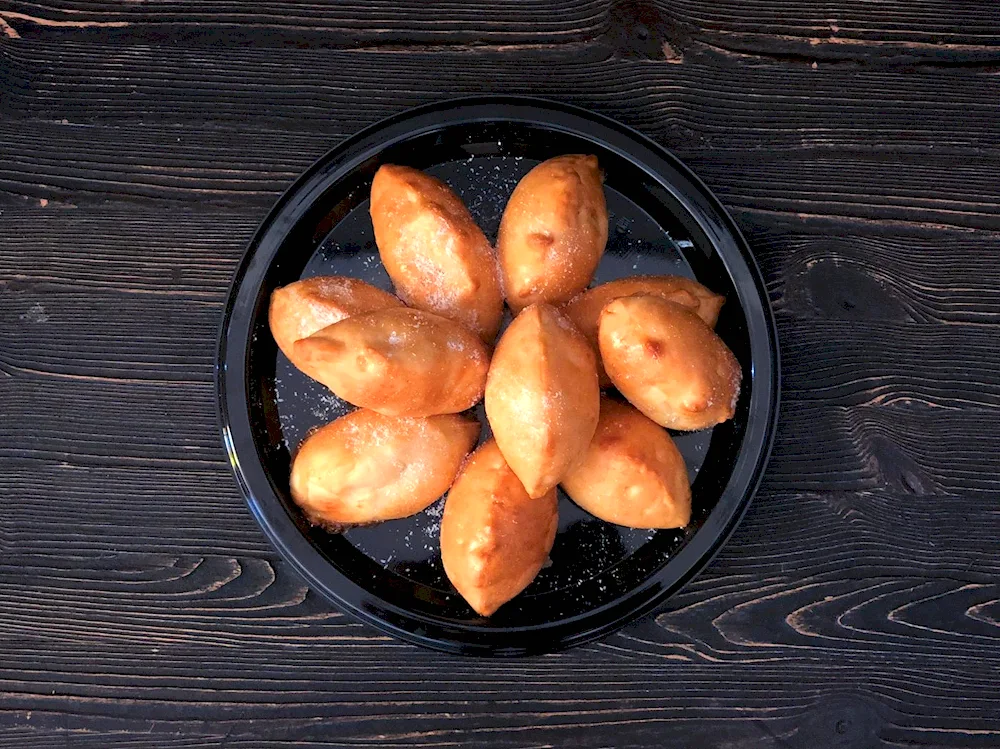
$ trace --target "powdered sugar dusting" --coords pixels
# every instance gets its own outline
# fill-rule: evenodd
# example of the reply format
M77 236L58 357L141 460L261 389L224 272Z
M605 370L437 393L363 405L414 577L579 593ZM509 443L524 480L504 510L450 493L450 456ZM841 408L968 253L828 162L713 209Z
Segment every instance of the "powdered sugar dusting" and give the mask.
M449 164L431 168L428 171L448 183L464 202L490 242L495 242L501 218L510 196L520 179L538 162L518 156L471 156L461 163L462 179L455 179L447 172L454 173L457 164Z
M325 422L330 422L348 413L350 409L349 404L330 392L319 394L314 400L311 412L314 417Z
M444 510L445 498L442 498L425 510L425 514L428 520L423 530L424 542L424 548L429 550L439 547L438 541L440 534L440 526Z

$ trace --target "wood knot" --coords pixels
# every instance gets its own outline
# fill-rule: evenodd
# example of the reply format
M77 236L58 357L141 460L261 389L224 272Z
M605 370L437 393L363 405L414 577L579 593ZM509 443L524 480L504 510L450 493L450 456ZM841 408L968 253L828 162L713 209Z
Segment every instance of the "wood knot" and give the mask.
M802 717L796 739L802 741L802 746L834 746L844 749L866 749L879 743L878 738L887 718L895 717L892 708L865 694L855 693L824 695Z
M907 321L912 319L898 289L880 279L861 263L847 259L824 258L805 265L801 276L788 279L791 286L800 286L802 295L815 312L826 318L846 320L893 321Z
M883 435L873 435L869 441L869 450L883 482L894 490L913 495L932 495L938 493L934 482L917 462L892 441Z
M634 58L663 61L675 64L682 62L683 33L653 4L644 0L617 0L610 10L609 23L605 37L607 43L620 58Z

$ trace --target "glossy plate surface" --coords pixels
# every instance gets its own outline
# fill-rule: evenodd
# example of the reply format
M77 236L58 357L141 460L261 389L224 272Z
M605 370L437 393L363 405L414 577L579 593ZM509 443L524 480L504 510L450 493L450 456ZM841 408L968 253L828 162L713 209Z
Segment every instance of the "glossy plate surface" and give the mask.
M699 570L731 535L757 486L769 452L777 409L778 359L774 327L762 278L741 236L717 200L679 161L654 143L611 120L575 108L527 98L494 97L446 102L412 110L364 130L323 157L283 195L255 236L237 272L223 322L217 378L224 444L248 504L272 543L315 589L345 610L387 632L419 644L454 652L504 655L551 651L596 638L651 610ZM613 526L591 517L560 493L560 525L549 565L523 593L487 620L475 614L447 582L440 560L438 536L443 500L414 517L335 535L309 525L289 498L290 456L309 430L347 412L350 407L294 368L277 349L267 327L267 303L273 289L304 277L330 274L354 276L391 291L389 280L379 261L367 208L372 175L383 162L420 168L446 181L463 199L492 242L506 201L518 180L537 162L564 153L596 153L605 172L610 221L609 244L594 283L640 274L674 273L692 276L727 298L716 329L743 364L743 384L735 419L706 432L675 435L693 479L694 520L684 531L646 531Z

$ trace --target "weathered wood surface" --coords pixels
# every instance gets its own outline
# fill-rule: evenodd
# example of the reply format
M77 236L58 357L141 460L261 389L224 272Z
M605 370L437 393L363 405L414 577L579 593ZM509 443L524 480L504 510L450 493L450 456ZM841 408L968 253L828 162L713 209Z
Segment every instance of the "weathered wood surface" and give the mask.
M737 0L446 3L44 2L5 1L0 11L0 747L262 747L947 746L1000 746L1000 8L987 3ZM278 560L245 510L218 443L212 377L215 335L231 272L256 224L279 193L314 159L358 128L416 103L481 91L545 95L610 114L659 140L688 162L731 209L763 266L779 324L785 374L780 430L762 491L733 540L706 572L657 614L596 644L549 657L507 662L456 659L405 646L335 613Z

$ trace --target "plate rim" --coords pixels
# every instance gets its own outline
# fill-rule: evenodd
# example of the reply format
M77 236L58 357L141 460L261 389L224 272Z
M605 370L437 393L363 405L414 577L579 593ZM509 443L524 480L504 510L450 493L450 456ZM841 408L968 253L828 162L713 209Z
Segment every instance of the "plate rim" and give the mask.
M577 106L532 96L479 96L445 99L398 112L368 126L340 142L318 159L283 192L254 232L233 274L219 328L215 375L216 405L224 450L245 501L270 544L309 585L338 608L390 635L438 651L478 655L522 655L553 652L597 639L652 611L702 571L723 547L745 515L760 484L772 450L780 403L780 357L776 324L761 270L738 226L715 195L679 158L649 137L609 117ZM292 202L301 213L314 202L308 198L331 182L332 173L316 181L322 171L333 172L349 153L351 163L365 159L364 142L413 120L429 120L368 147L382 150L393 142L454 124L489 121L518 121L539 124L596 140L590 133L547 122L545 115L562 117L611 130L663 160L694 188L694 194L678 194L676 184L664 185L710 238L731 276L734 272L720 248L718 229L731 237L755 290L767 343L766 372L755 372L748 420L759 420L756 455L741 497L721 520L713 507L702 527L665 565L618 599L584 613L542 625L481 628L430 620L422 615L395 606L367 590L331 565L295 527L291 538L276 525L294 523L275 494L271 503L256 496L247 473L260 468L252 483L274 486L259 460L246 462L248 448L259 458L256 443L248 430L242 437L232 431L233 405L246 406L246 362L252 335L249 329L239 339L247 339L243 351L235 350L230 330L247 274L256 262L269 269L277 249L264 260L257 251L280 218L294 226L286 211ZM357 592L353 601L332 589L302 557L314 558L343 584ZM506 644L450 639L429 632L438 629L512 640ZM241 370L235 380L228 371L234 352ZM409 629L384 618L389 614L417 625ZM744 441L732 473L748 452ZM673 573L667 585L658 581L670 567ZM545 635L537 647L525 635ZM700 211L690 210L692 199L702 202ZM751 369L757 365L751 335ZM585 627L578 626L596 617L604 620ZM511 109L525 110L520 116L512 115ZM764 401L754 405L759 392ZM744 440L751 436L749 422ZM729 490L728 481L720 500Z

